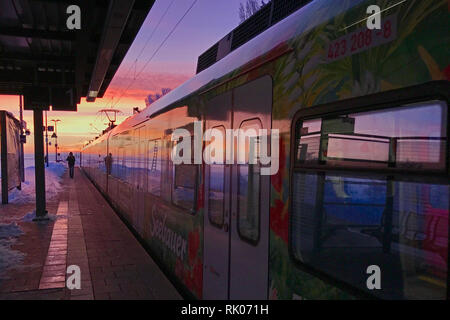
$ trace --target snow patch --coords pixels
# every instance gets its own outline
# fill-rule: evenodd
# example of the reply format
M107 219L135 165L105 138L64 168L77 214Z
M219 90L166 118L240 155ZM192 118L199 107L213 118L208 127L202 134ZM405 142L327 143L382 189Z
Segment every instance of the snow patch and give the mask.
M0 239L6 239L19 236L23 233L20 227L14 222L7 224L0 224Z
M22 190L15 189L9 193L9 203L15 203L20 204L34 202L35 200L35 167L27 167L25 170L25 176L27 181L22 183ZM47 166L45 171L46 189L46 196L48 200L56 197L62 188L61 183L61 178L66 170L66 166L62 163L50 163L48 168Z
M20 219L20 221L25 222L32 222L36 217L36 213L34 209L33 211L28 213ZM51 214L47 214L47 218L52 221L63 218L67 218L67 216L65 215L59 215Z
M15 267L21 264L23 260L25 255L21 252L16 250L12 250L11 247L16 241L16 238L24 233L15 222L8 224L0 224L0 278L3 278L3 274L8 268Z

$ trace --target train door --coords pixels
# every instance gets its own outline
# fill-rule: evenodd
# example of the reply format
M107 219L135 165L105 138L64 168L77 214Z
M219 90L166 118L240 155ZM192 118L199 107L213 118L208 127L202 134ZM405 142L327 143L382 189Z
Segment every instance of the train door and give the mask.
M205 166L205 203L204 226L204 252L203 299L228 299L229 268L229 256L230 236L229 232L230 216L230 182L231 166L224 163L225 157L227 150L226 146L222 145L222 161L211 161L210 164ZM207 107L206 122L206 130L213 129L225 139L226 130L231 129L232 99L231 91L210 100Z
M272 83L270 77L263 77L212 99L208 104L206 118L206 129L215 129L225 137L233 139L224 139L223 152L224 158L228 159L227 164L216 164L214 161L205 166L205 194L203 299L267 299L268 277L270 180L270 176L261 175L261 168L259 164L251 164L246 161L237 165L239 147L244 154L249 154L249 146L259 146L261 129L271 129ZM247 134L255 131L246 139L243 145L238 142L240 133ZM231 135L225 132L232 128Z
M235 141L236 151L234 155L235 160L232 167L231 190L230 265L230 274L229 295L230 299L267 299L268 285L269 230L270 182L270 175L263 175L262 167L259 161L262 147L263 139L270 145L271 113L272 105L272 81L270 77L266 76L234 89L233 104L233 129L238 129ZM251 159L253 154L256 158L256 164Z

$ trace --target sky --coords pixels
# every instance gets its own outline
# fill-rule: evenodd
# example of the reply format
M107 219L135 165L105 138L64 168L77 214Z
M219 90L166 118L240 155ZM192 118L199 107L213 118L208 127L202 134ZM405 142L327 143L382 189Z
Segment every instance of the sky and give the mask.
M54 112L50 110L47 114L48 124L52 125L51 119L57 119L61 120L58 124L58 142L62 152L78 151L84 142L95 137L99 132L106 127L108 121L105 116L101 116L98 111L112 106L122 112L117 119L117 124L132 114L133 107L145 108L145 97L150 94L160 92L162 88L175 88L190 78L195 75L197 57L227 34L239 24L239 16L238 11L240 0L198 0L193 7L157 54L151 59L155 51L190 6L194 0L174 0L170 7L172 0L157 0L146 19L141 29L108 88L104 97L93 103L87 103L84 98L79 105L77 112ZM19 97L0 95L0 110L6 110L12 112L18 119L19 115ZM24 111L24 118L31 133L25 145L25 153L33 153L33 125L32 111ZM160 18L169 7L165 17L155 31ZM54 151L53 142L49 150Z

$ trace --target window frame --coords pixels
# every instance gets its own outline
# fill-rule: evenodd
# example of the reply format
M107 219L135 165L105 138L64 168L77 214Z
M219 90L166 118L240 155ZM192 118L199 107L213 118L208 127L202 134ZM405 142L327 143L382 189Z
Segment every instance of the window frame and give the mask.
M236 220L237 228L237 232L241 240L250 244L253 246L257 246L260 240L261 236L261 174L259 174L258 203L258 235L256 240L247 238L248 237L243 236L240 230L240 203L239 199L240 191L240 185L239 181L240 177L240 167L243 165L249 166L249 164L240 164L236 162L236 177L237 181L236 200L237 215ZM256 117L251 118L241 121L239 128L240 130L245 123L251 123L258 122L260 129L263 129L263 124L260 118ZM237 158L238 151L236 149L235 153ZM239 144L239 135L237 138ZM261 164L259 164L260 168L261 171Z
M147 178L146 185L147 183L147 188L146 192L150 193L153 196L157 197L161 197L162 189L162 154L163 138L154 138L156 139L144 140L146 141L147 153L146 151L147 157L146 166L148 171L149 169L150 171L150 163L151 161L150 154L153 153L153 150L150 150L150 144L155 142L158 141L158 151L157 162L159 158L161 168L159 178L159 185L160 190L158 195L150 191L149 171L147 174Z
M330 274L299 260L295 256L292 243L293 224L291 222L293 203L293 175L298 172L309 173L315 172L324 176L328 173L348 173L356 175L363 174L367 176L382 177L389 183L393 181L406 181L429 182L448 185L450 176L450 81L432 81L425 84L343 100L300 109L292 118L290 134L290 141L289 195L290 199L289 204L288 249L290 260L298 269L308 273L348 293L361 298L377 300L381 298L337 278ZM320 164L300 167L296 165L297 128L297 122L305 120L310 120L346 114L389 109L409 104L432 101L439 100L447 103L446 153L445 168L438 171L416 171L401 169L384 168L380 169L361 168L343 167L333 167ZM447 288L446 299L450 300L450 253L447 262ZM450 236L447 247L450 252ZM450 225L448 230L450 234Z
M212 221L210 211L211 206L210 203L211 199L210 198L209 193L211 189L211 163L207 165L207 170L209 170L208 175L209 180L208 185L208 209L207 216L208 214L208 219L211 225L219 229L222 229L225 223L225 204L226 192L225 188L226 188L225 184L226 174L226 167L227 165L225 160L226 156L226 144L224 139L224 141L223 164L212 164L213 165L222 165L223 167L223 175L222 179L223 183L223 187L222 210L222 223L220 224L215 223L217 222ZM211 129L215 129L222 128L219 130L223 130L223 134L226 134L226 129L224 125L219 125L211 128Z
M194 185L193 191L194 195L193 204L191 208L188 208L181 206L174 201L174 195L176 176L176 165L170 160L171 171L170 194L170 203L175 207L184 212L188 213L192 216L196 215L198 208L198 195L200 182L199 181L199 169L201 165L197 164L190 164L195 168ZM171 146L170 150L173 150L177 141L170 141L170 146ZM193 134L190 135L191 139L193 139ZM193 152L192 155L193 157Z
M394 101L390 104L379 107L376 105L369 106L361 110L347 109L333 111L325 114L318 113L313 115L302 116L303 110L299 111L293 120L291 133L293 141L291 148L293 156L292 166L296 171L300 167L303 169L328 170L359 171L363 170L369 172L396 175L405 175L442 176L443 172L450 176L449 159L449 129L450 125L449 121L450 105L448 101L441 98L431 98L418 100L412 102L404 103L400 101ZM409 169L392 167L388 161L388 167L376 168L368 168L363 165L365 162L380 163L385 163L384 161L368 160L363 159L359 160L355 159L338 158L328 157L333 161L348 161L349 163L360 163L362 166L343 165L339 166L327 165L325 161L321 159L321 151L319 146L319 153L317 163L306 163L299 165L296 159L296 146L299 138L298 134L297 126L301 121L314 120L318 119L325 120L329 117L353 114L394 109L410 104L424 102L434 101L441 101L447 104L447 115L446 158L445 163L443 168L434 170L432 169ZM335 135L344 135L337 133Z

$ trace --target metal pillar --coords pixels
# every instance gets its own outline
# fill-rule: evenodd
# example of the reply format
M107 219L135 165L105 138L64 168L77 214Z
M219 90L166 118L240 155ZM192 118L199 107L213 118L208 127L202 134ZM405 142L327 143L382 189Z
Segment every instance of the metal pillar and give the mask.
M33 109L34 131L34 138L35 160L35 180L36 202L36 217L44 217L46 214L46 205L45 182L45 176L44 153L43 128L43 111L38 109Z
M23 120L23 98L21 94L19 97L20 104L19 102L20 112L19 111L20 116L20 163L20 167L21 181L25 183L25 179L24 160L24 143L23 139L24 135Z
M6 112L0 112L1 142L0 141L1 149L1 186L2 200L2 204L8 204L8 179L7 166L8 168L7 161L7 141L6 118Z
M47 168L49 166L48 149L48 132L47 115L47 111L45 111L45 135L46 151L46 155L45 160Z

